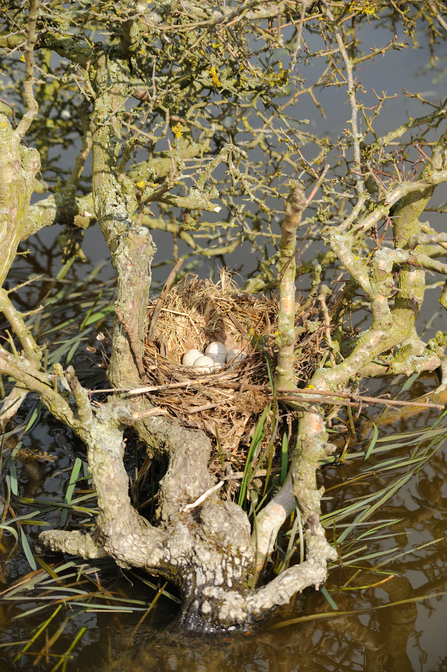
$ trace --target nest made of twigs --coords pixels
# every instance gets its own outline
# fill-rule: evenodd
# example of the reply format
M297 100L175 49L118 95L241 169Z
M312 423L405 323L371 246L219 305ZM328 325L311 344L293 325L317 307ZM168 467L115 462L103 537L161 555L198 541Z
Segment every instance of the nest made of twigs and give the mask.
M146 342L144 363L148 385L154 388L150 393L154 405L180 420L188 426L202 429L213 438L219 438L224 450L237 454L241 443L245 444L257 420L271 397L270 373L274 377L277 352L275 341L279 303L277 295L253 295L242 292L227 272L222 272L220 280L217 284L188 275L177 285L148 307L148 337ZM221 341L228 349L237 348L247 356L236 364L229 364L217 373L203 375L181 364L183 354L193 348L203 351L211 341ZM297 378L307 380L313 368L313 361L319 349L321 334L316 330L306 335L309 348L305 348L306 338L301 334L297 340L297 354L294 367ZM298 303L296 326L303 325L317 310L314 306L300 312Z

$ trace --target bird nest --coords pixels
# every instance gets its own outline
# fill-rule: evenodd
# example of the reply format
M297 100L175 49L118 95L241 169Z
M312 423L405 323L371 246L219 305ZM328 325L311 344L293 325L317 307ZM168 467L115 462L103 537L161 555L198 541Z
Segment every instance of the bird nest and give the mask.
M276 339L279 300L276 295L254 295L242 292L227 273L223 272L217 284L188 275L175 287L162 293L161 297L148 306L148 325L144 362L148 387L152 387L150 395L154 405L182 421L186 426L202 429L213 439L220 440L223 450L237 454L250 439L250 435L259 417L272 397L271 376L275 375L277 352ZM302 311L298 301L296 324L297 339L294 369L297 380L306 382L314 369L313 363L320 349L321 330L301 328L319 310L312 304ZM236 349L246 356L239 362L226 364L219 372L205 374L182 364L182 356L192 348L203 351L211 341L220 341L228 349Z

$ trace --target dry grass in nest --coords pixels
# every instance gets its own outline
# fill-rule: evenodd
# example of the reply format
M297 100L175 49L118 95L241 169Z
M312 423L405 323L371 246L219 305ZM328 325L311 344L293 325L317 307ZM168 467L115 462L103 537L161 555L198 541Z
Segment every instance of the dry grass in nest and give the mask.
M179 419L187 426L202 429L213 439L219 436L223 451L238 455L242 452L258 419L271 397L267 357L274 375L276 364L276 347L274 342L279 302L277 296L253 295L242 292L227 273L223 272L217 284L188 275L176 286L162 296L162 306L154 325L152 321L161 304L156 302L148 308L148 320L151 339L147 338L144 361L148 384L160 388L150 393L155 406L168 410L170 415ZM193 368L181 365L182 355L193 347L203 351L211 341L221 341L228 349L235 348L243 351L246 357L236 365L230 363L217 373L204 375L195 372ZM312 368L311 349L317 355L321 333L315 332L310 335L309 349L296 356L295 368L297 376L306 381ZM313 307L301 313L297 310L297 327L318 310ZM301 334L300 341L306 340Z

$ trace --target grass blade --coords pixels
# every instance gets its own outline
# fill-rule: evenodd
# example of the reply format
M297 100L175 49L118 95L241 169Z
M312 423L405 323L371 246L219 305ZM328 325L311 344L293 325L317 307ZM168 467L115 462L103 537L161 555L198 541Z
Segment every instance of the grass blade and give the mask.
M283 485L285 481L287 476L288 466L288 440L287 435L288 434L284 433L282 441L281 464L281 485Z
M245 465L244 474L241 484L239 495L238 505L243 509L247 491L250 481L251 469L254 456L262 440L267 417L271 407L269 403L264 410L257 424L252 440Z
M321 588L320 586L320 591L334 611L338 611L338 607L337 605L324 586L322 586Z
M71 474L65 497L66 504L71 505L72 501L72 497L75 489L80 470L82 466L82 460L77 456ZM68 509L66 508L61 512L60 526L63 527L66 521L68 513Z
M59 612L62 608L62 605L59 605L56 609L51 615L42 625L28 642L22 651L14 658L13 663L16 663L32 644L36 641L39 636L47 627Z
M377 425L373 422L373 436L370 444L364 458L365 462L368 459L373 451L375 446L377 442L379 432L378 429Z
M28 562L30 566L33 571L37 570L37 565L34 558L33 554L26 536L21 527L20 529L22 546L26 557Z

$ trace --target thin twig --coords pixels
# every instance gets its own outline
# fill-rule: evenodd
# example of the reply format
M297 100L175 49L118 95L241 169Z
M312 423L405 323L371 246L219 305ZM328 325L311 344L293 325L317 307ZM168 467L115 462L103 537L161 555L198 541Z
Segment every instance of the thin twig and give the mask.
M429 5L437 19L442 28L447 31L447 21L445 21L439 12L437 7L433 0L427 0L427 4Z
M270 470L266 469L260 469L256 471L253 475L253 479L267 476L269 474L276 474L281 472L281 467L276 468L271 468ZM222 477L222 480L225 481L236 479L236 480L244 478L245 472L234 472L229 475Z
M219 489L224 485L224 481L222 479L218 484L208 490L199 497L194 503L186 505L183 510L185 512L198 506L199 505L213 493L217 491Z
M345 64L346 72L347 92L351 108L351 134L353 142L354 163L358 172L356 176L356 184L359 197L364 194L365 188L363 178L361 175L361 159L360 142L363 135L359 132L358 123L358 117L359 105L356 98L356 84L354 80L353 67L353 63L348 54L340 29L338 27L334 29L335 37L342 57ZM331 21L335 23L333 14L332 14L329 3L325 1L324 4L327 15Z
M46 274L41 274L28 280L8 290L5 290L8 295L14 292L15 292L29 284L38 280L42 278Z
M389 400L384 398L358 395L342 392L323 391L311 389L297 389L296 394L301 396L293 396L289 388L277 388L278 393L285 392L289 393L290 398L298 401L304 395L327 397L327 401L322 401L303 399L307 403L331 403L337 406L337 398L340 404L358 406L364 402L368 404L380 404L392 406L408 406L444 410L445 405L426 402ZM228 376L218 378L223 374L211 374L208 376L176 383L131 389L119 388L113 388L97 390L90 390L89 394L120 392L125 392L132 395L164 391L170 389L193 386L199 383L216 382L221 387L239 390L243 385L244 389L265 392L270 396L271 389L269 385L256 385L243 382L232 382L225 380ZM279 399L287 399L284 396Z

